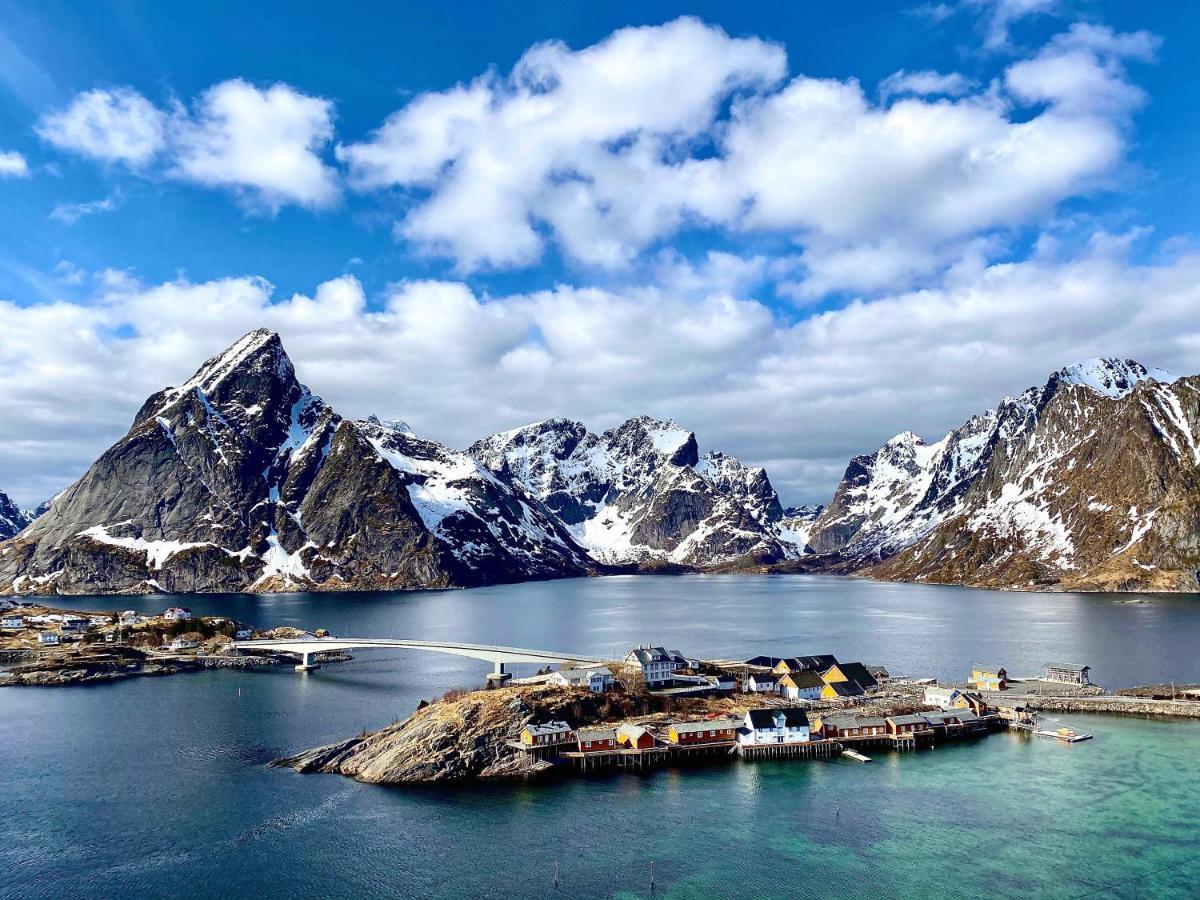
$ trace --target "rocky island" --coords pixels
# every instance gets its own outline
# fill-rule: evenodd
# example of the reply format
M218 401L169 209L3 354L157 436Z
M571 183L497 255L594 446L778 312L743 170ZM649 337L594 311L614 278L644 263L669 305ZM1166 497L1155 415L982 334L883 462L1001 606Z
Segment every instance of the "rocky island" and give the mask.
M293 637L304 633L294 628L282 628L261 632L226 617L194 616L187 608L171 607L159 614L143 614L134 610L94 613L30 604L8 604L0 614L0 666L0 686L45 686L87 684L136 677L163 675L214 668L264 666L295 662L270 654L242 655L233 650L233 641L258 637Z

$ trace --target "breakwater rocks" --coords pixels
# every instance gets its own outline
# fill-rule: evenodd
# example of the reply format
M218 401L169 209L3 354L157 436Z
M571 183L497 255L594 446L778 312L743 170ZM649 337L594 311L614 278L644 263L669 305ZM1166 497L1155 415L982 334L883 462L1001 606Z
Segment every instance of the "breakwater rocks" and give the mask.
M1126 696L1106 696L1102 697L1032 697L1023 701L1028 708L1046 712L1123 714L1128 715L1186 718L1200 718L1200 702L1145 699Z

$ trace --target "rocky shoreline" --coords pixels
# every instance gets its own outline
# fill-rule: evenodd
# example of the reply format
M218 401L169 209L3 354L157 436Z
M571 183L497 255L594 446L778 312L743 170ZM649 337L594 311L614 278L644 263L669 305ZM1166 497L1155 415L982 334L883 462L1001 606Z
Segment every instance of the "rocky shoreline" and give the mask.
M1033 698L1023 701L1028 708L1042 712L1085 713L1128 715L1168 718L1191 718L1200 719L1200 701L1177 701L1107 695L1102 697L1052 697L1048 696Z

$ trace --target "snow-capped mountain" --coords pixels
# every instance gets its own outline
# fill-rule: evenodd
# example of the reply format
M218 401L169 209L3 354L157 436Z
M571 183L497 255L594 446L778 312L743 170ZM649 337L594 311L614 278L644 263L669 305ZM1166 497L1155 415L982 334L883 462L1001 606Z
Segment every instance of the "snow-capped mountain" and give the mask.
M40 513L36 510L32 511L21 509L4 492L0 490L0 540L4 540L16 534L29 525Z
M1032 388L971 420L931 446L909 433L898 435L873 455L853 459L833 501L815 524L810 539L813 548L880 577L1022 588L1195 590L1200 564L1200 378L1178 379L1130 360L1097 359L1059 370L1041 388Z
M640 416L596 436L580 423L564 419L550 419L482 439L466 451L499 477L520 486L557 514L576 540L596 559L609 564L668 563L700 567L775 561L801 553L804 543L794 543L794 534L781 526L784 511L764 469L746 467L733 457L713 451L700 457L695 435L676 423Z
M461 454L416 437L401 423L345 420L301 383L277 335L259 329L208 361L183 386L163 390L146 401L127 435L106 451L77 483L57 497L48 512L16 538L0 546L0 587L16 592L207 591L442 587L585 573L590 561L541 505Z

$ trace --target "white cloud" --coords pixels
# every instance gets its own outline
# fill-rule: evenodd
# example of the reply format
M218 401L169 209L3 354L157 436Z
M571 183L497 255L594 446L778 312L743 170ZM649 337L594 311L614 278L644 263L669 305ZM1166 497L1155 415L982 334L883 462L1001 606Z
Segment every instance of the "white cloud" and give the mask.
M28 163L22 154L15 151L0 151L0 178L15 177L19 178L28 177L29 173Z
M1145 61L1152 59L1159 43L1159 39L1144 32L1117 34L1105 27L1077 23L1054 39L1033 58L1015 63L1005 73L1005 84L1014 96L1026 102L1051 104L1059 113L1077 116L1118 117L1140 107L1145 99L1144 93L1128 81L1122 59L1129 58Z
M402 236L455 257L465 269L525 265L538 260L543 243L534 223L545 221L572 256L592 265L615 266L626 262L638 249L681 226L691 208L704 215L731 216L737 201L713 182L714 171L692 159L695 144L708 142L722 102L735 93L772 86L785 75L786 58L780 47L754 38L735 38L693 19L680 19L663 26L622 29L594 46L574 52L558 41L531 47L506 78L488 74L449 91L420 95L395 114L366 142L339 147L338 156L349 165L352 182L364 190L397 185L430 192L398 227Z
M96 214L113 211L119 207L122 201L122 195L118 191L107 197L92 201L73 203L62 203L55 206L50 213L50 218L68 225L72 225L84 218Z
M882 83L883 104L872 103L857 81L798 77L783 83L786 61L780 48L757 40L735 39L695 20L683 19L663 26L623 30L579 52L552 43L532 48L507 77L489 74L448 91L419 95L392 116L368 141L337 148L359 190L399 186L412 192L407 212L396 234L455 260L462 269L521 267L536 262L550 239L572 259L593 266L622 268L647 248L693 224L737 235L776 234L797 242L813 281L797 295L831 290L898 289L959 255L982 234L1035 222L1062 201L1096 188L1123 160L1128 116L1143 98L1128 78L1121 60L1153 56L1153 38L1078 25L983 89L959 74L901 70ZM1006 22L1022 11L1005 5Z
M173 157L172 176L206 185L252 191L251 198L275 210L287 202L316 208L330 205L338 195L336 172L321 161L319 153L333 138L333 104L327 100L305 95L282 83L261 90L238 78L213 86L200 97L192 115L173 117L171 131Z
M130 87L111 90L93 90L78 94L66 108L43 116L35 128L40 137L58 148L107 162L120 162L135 166L142 166L150 162L165 146L164 134L167 115Z
M961 0L964 6L971 7L981 12L985 36L984 41L985 48L991 50L1002 50L1010 47L1010 30L1013 25L1023 19L1056 13L1062 7L1062 0Z
M331 205L338 197L337 173L319 157L333 137L333 103L325 99L308 96L283 83L260 89L239 78L219 83L200 95L191 109L177 103L163 111L133 89L95 90L79 94L64 110L44 115L36 127L38 135L58 148L109 162L122 162L146 172L153 161L161 159L167 177L235 191L251 206L274 211L288 202L313 208Z
M955 97L965 94L974 87L974 83L961 73L941 73L931 70L923 70L911 72L902 69L885 78L880 84L880 97L885 102L892 96L908 94L924 96L939 95Z
M1124 255L1133 236L1098 235L1081 257L1062 259L1047 241L1028 261L986 265L976 257L954 267L944 286L862 301L797 322L782 319L765 305L729 290L771 263L716 258L692 267L665 264L675 280L616 290L563 286L546 292L487 298L454 281L405 281L369 305L358 280L345 276L323 284L310 296L273 297L270 284L254 277L142 286L124 273L110 273L88 303L0 307L0 427L0 466L6 489L29 503L62 487L125 430L146 395L186 378L200 361L252 327L280 330L302 378L346 414L404 418L426 435L461 447L483 434L553 415L569 415L601 428L642 412L674 417L696 430L702 443L766 464L788 500L826 500L847 460L907 427L932 438L1005 395L1042 381L1057 366L1097 355L1129 356L1181 373L1194 372L1200 353L1200 255L1156 265L1133 264ZM715 276L709 291L702 284L706 270Z

